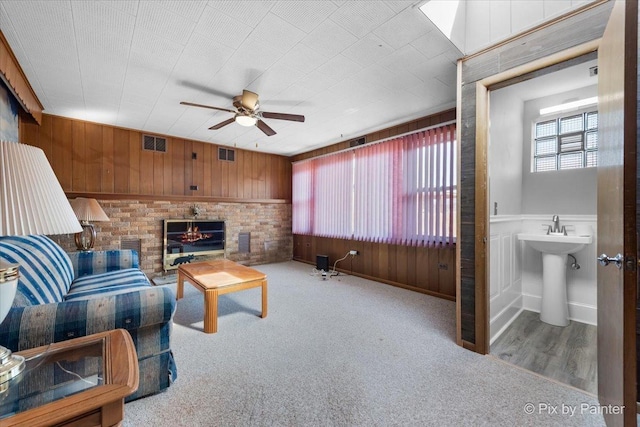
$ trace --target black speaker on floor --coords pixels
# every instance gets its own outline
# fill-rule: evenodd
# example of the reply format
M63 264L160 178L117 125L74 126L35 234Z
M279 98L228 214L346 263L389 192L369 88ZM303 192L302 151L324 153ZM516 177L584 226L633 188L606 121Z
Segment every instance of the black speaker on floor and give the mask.
M321 270L328 272L329 270L329 263L328 256L324 255L317 255L316 258L316 269L320 271Z

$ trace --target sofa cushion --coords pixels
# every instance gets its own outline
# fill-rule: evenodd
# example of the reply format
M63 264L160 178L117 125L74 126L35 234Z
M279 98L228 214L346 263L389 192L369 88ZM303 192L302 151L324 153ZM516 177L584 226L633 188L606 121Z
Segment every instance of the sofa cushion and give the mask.
M134 268L130 268L121 270L79 277L73 282L65 300L86 299L124 293L148 288L152 286L145 274L141 270Z
M81 251L68 254L74 268L74 274L76 278L84 276L97 274L131 268L139 268L138 253L133 250L128 250L120 249L116 250L93 251L87 252Z
M62 302L68 291L73 280L73 268L69 258L59 245L47 237L42 236L10 236L0 237L0 259L6 262L20 264L20 275L16 297L13 306L21 306Z

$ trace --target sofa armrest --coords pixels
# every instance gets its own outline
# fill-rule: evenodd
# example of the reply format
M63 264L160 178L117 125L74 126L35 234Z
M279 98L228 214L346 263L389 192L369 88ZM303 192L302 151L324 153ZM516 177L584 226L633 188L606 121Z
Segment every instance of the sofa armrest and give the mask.
M0 325L0 344L14 351L18 351L99 332L120 328L131 331L158 324L169 323L175 310L175 296L172 290L166 287L151 287L147 289L85 300L76 300L54 303L12 308L7 317Z
M139 261L137 251L128 249L123 249L119 250L94 251L86 252L74 252L68 253L70 259L74 270L74 277L76 278L88 275L98 274L129 268L139 268Z

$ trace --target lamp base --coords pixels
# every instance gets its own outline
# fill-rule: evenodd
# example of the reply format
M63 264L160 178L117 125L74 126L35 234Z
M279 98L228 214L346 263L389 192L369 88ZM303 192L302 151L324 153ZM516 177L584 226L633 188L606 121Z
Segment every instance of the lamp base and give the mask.
M24 357L17 355L12 355L12 352L7 348L0 346L0 392L5 391L8 386L7 382L16 377L25 369L25 361Z
M78 251L92 251L96 237L96 232L94 227L92 224L83 221L81 224L83 231L75 234L75 241Z

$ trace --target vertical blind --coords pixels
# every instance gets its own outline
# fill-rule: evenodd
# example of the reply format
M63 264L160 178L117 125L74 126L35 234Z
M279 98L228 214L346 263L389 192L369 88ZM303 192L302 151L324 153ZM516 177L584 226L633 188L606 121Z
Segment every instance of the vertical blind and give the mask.
M455 243L456 181L457 183L455 125L450 124L418 132L379 143L362 146L352 150L294 163L293 168L293 233L326 237L347 238L365 241L415 246L446 245Z

